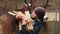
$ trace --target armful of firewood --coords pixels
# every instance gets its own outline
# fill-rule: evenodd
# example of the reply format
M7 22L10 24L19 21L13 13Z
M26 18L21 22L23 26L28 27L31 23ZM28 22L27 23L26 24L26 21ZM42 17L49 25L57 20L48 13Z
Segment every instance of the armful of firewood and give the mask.
M31 19L29 11L25 11L25 16L26 16L28 20L27 21L29 22L33 22L32 17Z
M9 11L8 13L13 16L17 15Z
M27 20L27 17L20 11L18 12L14 11L10 12L10 10L8 13L13 16L16 16L17 19L20 19Z
M25 15L28 19L27 22L27 30L33 30L33 26L34 22L30 16L30 15L29 11L25 11Z

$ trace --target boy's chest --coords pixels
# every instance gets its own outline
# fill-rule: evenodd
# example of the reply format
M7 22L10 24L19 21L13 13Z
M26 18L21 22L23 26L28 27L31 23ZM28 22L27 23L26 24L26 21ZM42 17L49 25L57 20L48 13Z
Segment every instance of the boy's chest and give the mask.
M41 23L39 21L35 20L34 21L34 25L41 25Z

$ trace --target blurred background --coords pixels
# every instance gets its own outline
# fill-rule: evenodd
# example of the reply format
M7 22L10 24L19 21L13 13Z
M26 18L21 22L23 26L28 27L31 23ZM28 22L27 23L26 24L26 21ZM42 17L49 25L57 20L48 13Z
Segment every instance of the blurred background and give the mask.
M14 24L11 23L12 20L11 19L12 16L8 14L8 11L11 11L17 8L20 8L21 5L24 5L24 0L0 0L0 34L9 34L7 33L12 34L14 32L12 30L14 29L12 28ZM59 26L58 28L59 24L58 26L59 18L59 10L58 12L59 6L59 0L48 0L48 6L46 8L46 14L48 17L49 18L46 24L47 24L47 28L46 32L48 32L45 34L58 34L59 30ZM42 4L46 3L46 0L36 0L36 3L35 1L34 5L39 6L44 5ZM17 28L17 27L16 26L16 28Z

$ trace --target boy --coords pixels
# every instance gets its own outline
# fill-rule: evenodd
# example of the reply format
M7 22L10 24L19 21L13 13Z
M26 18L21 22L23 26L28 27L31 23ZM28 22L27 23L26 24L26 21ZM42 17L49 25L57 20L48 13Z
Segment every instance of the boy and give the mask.
M35 8L32 12L32 17L34 21L34 30L30 33L35 34L39 34L39 32L41 28L42 22L43 24L43 20L45 13L45 9L42 7L39 7Z
M34 23L33 28L35 28L31 31L25 31L27 30L24 31L23 29L23 32L21 31L18 32L18 34L39 34L39 30L40 31L43 20L45 13L45 9L41 7L38 7L34 9L30 15L33 20L34 20ZM16 15L16 17L20 17L18 16Z

